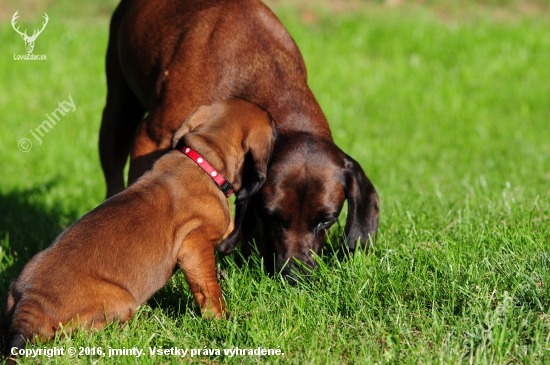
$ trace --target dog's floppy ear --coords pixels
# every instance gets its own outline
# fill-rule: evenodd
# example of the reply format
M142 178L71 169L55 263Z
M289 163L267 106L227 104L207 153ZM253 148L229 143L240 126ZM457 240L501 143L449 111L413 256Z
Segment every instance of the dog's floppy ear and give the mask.
M187 117L183 122L179 128L173 135L171 141L171 149L181 149L183 145L182 137L186 134L192 131L205 121L210 119L215 116L219 113L219 109L212 106L200 106Z
M348 211L345 229L345 233L348 246L350 250L354 250L359 240L362 247L368 247L369 235L374 239L376 235L378 227L379 211L379 199L374 187L370 180L368 179L360 165L353 159L346 154L344 158L345 180L345 191L348 204Z
M260 127L252 128L246 137L244 142L245 150L245 161L244 165L246 170L243 174L243 181L241 189L236 194L235 204L238 205L248 200L259 191L266 179L268 166L274 147L276 136L276 132L271 119L269 123Z

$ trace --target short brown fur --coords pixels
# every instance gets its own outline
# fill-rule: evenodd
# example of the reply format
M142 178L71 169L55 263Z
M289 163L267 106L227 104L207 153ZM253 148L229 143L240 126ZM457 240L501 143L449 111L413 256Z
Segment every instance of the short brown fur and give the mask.
M324 233L335 221L346 199L350 202L346 232L348 246L353 250L358 242L367 247L370 235L376 234L378 223L378 197L374 187L358 163L339 149L333 142L328 122L307 83L306 68L298 47L275 15L258 0L156 0L122 0L112 18L106 64L108 93L100 134L100 157L107 184L107 197L124 190L123 168L130 153L129 184L134 181L153 165L154 161L169 150L171 136L185 117L199 106L213 101L237 98L253 102L268 112L274 121L279 135L288 137L277 143L278 158L268 176L262 193L250 203L252 209L237 209L236 219L241 222L220 248L220 252L229 254L246 236L264 237L266 263L272 263L271 253L276 253L278 271L287 262L290 269L295 258L312 263L312 252L320 253L326 239ZM267 227L275 225L289 228L282 229L275 228L263 233L257 221ZM311 169L306 165L314 160L326 169ZM307 188L310 181L315 181L319 189ZM300 171L299 183L294 179L295 171ZM285 215L277 221L270 218Z
M74 328L99 329L116 318L126 321L132 318L138 306L142 304L166 283L178 266L183 270L190 288L203 313L208 316L225 317L227 313L215 272L214 246L220 242L230 223L229 207L225 195L199 166L178 149L166 154L155 163L154 167L129 188L109 199L81 218L58 237L50 247L33 257L10 287L3 315L3 331L7 331L6 352L22 338L31 340L36 336L47 339L53 337L60 324ZM268 162L273 148L275 135L268 114L252 103L235 100L201 107L190 116L175 133L172 143L177 149L185 145L197 151L235 187L237 201L246 201L258 190L264 180ZM244 169L256 171L259 176L255 181L240 181ZM254 166L245 166L245 157L250 154Z

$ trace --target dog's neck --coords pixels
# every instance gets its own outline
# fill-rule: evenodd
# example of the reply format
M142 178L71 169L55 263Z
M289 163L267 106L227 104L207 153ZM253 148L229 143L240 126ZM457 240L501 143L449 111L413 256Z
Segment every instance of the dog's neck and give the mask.
M321 137L328 140L332 141L332 134L327 119L313 94L307 85L305 90L302 87L286 89L285 103L281 106L271 107L260 102L256 104L263 106L270 114L272 118L276 121L277 131L302 132Z

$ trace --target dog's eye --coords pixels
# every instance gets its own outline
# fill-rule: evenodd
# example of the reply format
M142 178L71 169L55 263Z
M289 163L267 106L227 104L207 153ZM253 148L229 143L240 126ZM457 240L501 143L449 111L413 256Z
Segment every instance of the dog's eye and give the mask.
M265 209L267 210L263 210L262 213L263 217L269 219L281 221L282 219L281 214L277 211L272 211Z
M319 236L324 236L329 228L334 222L334 220L332 219L322 219L317 225L314 230L315 234Z
M330 227L334 222L334 220L332 219L324 219L318 223L317 228L318 229L326 229Z
M284 226L279 222L272 220L270 220L267 225L268 229L274 231L278 234L281 234L284 230Z
M287 228L285 222L282 218L281 214L279 212L273 211L274 212L270 211L264 210L266 211L263 211L262 217L265 223L269 229L275 229L279 234Z

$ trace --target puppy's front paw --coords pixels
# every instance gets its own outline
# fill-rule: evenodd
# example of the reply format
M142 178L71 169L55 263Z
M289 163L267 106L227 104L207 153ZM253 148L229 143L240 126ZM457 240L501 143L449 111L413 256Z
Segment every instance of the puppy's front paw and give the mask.
M228 319L231 313L226 308L225 302L221 298L219 305L214 305L211 298L203 306L201 312L204 317L210 319L214 318L221 319Z

